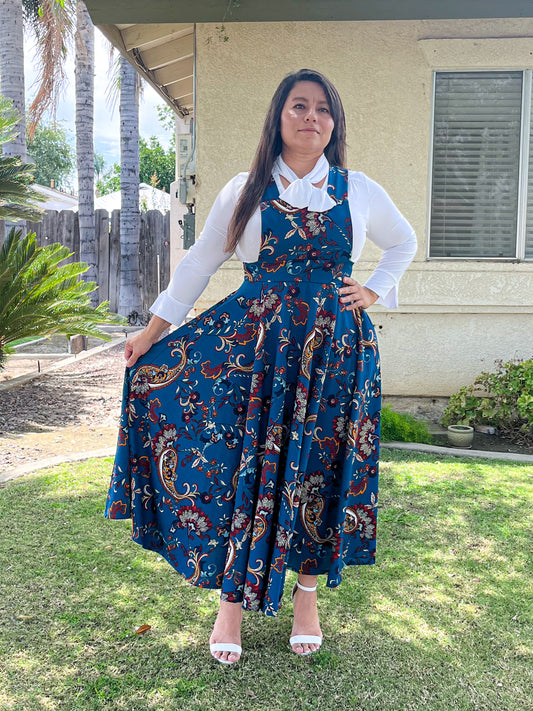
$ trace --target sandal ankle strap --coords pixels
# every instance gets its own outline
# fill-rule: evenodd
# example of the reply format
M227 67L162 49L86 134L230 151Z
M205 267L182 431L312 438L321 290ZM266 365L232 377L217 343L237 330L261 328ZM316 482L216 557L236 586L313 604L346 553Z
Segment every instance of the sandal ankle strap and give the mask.
M313 587L308 587L304 586L297 581L296 584L298 588L304 591L308 592L312 592L317 590L318 585L316 585Z

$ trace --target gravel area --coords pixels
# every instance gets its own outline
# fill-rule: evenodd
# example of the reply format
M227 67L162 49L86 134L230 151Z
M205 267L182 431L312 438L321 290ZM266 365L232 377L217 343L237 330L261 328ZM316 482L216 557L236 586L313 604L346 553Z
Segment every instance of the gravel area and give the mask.
M116 444L124 368L123 341L109 349L68 364L55 371L45 373L28 382L18 384L10 389L0 392L0 471L7 471L22 464L59 455L99 449Z

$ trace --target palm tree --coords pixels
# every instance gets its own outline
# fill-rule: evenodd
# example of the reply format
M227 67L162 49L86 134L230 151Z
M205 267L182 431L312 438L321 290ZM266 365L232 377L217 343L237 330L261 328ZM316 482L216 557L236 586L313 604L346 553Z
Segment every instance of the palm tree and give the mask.
M0 74L2 78L13 75L22 80L22 88L14 99L24 110L22 6L38 41L40 52L40 87L30 109L30 132L43 113L52 106L63 77L63 59L68 38L73 32L73 10L76 6L76 0L0 0ZM126 314L141 313L138 253L140 219L138 201L138 95L140 79L131 66L122 59L120 112L121 116L122 194L121 231L121 283L120 312ZM89 264L90 276L96 276L96 249L94 231L94 189L94 154L92 134L93 100L91 96L92 76L91 58L93 54L92 27L82 0L78 0L76 14L78 27L76 83L77 87L77 139L81 252ZM25 149L25 131L23 131L21 146Z
M103 175L105 167L105 161L104 156L96 152L95 151L94 158L94 168L95 176L97 180L101 179Z
M20 118L17 137L3 148L11 156L19 156L24 164L27 154L26 145L25 89L24 66L24 39L23 28L25 19L36 30L45 25L36 21L41 17L57 17L58 21L53 24L55 31L46 36L42 33L36 34L41 51L41 56L47 60L41 62L41 87L30 110L33 115L37 106L37 115L41 115L53 100L57 74L63 76L63 61L54 61L63 54L65 44L64 39L69 29L68 19L70 6L73 0L0 0L0 82L3 95L11 99ZM4 226L8 229L13 225L9 222ZM0 243L3 237L4 224L1 231ZM25 228L25 223L21 222L18 227ZM35 124L33 118L30 127ZM54 68L52 73L50 67Z
M26 160L25 92L24 71L23 36L23 10L21 0L0 0L0 78L2 95L11 99L14 108L18 113L20 120L18 127L18 133L10 143L4 146L5 155L20 156L22 161Z
M23 9L26 25L36 39L37 54L36 59L38 72L36 82L38 88L35 96L29 108L29 118L28 133L31 139L36 126L47 111L55 109L60 90L64 85L66 80L65 65L64 59L75 30L76 12L76 0L10 0L10 2L22 2Z
M98 280L97 257L94 214L94 147L93 134L94 112L94 28L83 0L22 0L27 21L37 39L39 75L37 81L39 88L30 107L30 119L29 134L31 135L45 111L53 107L60 88L65 80L63 59L70 39L74 34L75 54L76 128L76 142L80 243L80 258L90 266L84 276L85 280ZM98 301L97 293L93 292L91 298L94 306Z
M35 221L41 219L43 210L35 203L43 199L31 186L33 182L32 165L23 163L19 155L11 155L12 151L6 150L19 136L17 128L20 123L20 117L11 100L0 95L0 145L2 149L0 156L0 220L31 220Z
M17 133L11 142L4 146L5 154L11 156L19 156L22 162L26 161L25 87L24 76L23 31L23 12L20 0L0 0L0 85L3 95L10 99L20 119ZM4 225L0 234L0 245L3 240L4 235ZM8 230L14 223L8 222L5 226ZM20 226L25 227L23 222Z
M84 2L78 0L77 5L76 57L75 70L76 100L76 145L78 180L78 205L80 240L80 259L90 266L83 278L90 280L98 280L97 251L95 232L94 201L94 180L95 170L93 133L94 113L94 27ZM92 292L93 306L98 302L97 294Z
M121 204L120 227L121 255L119 313L129 317L132 321L137 319L142 312L139 278L139 240L140 224L139 201L139 91L140 77L128 61L121 57L120 92L121 185Z
M30 233L23 237L22 231L12 228L0 250L0 369L4 362L10 343L22 337L49 335L54 333L91 335L110 340L97 326L102 323L121 323L124 319L108 312L108 302L101 303L96 309L91 306L90 294L96 289L96 283L79 281L77 277L87 271L87 265L79 262L60 264L72 254L59 243L37 248L35 233ZM26 218L35 221L41 217L43 211L33 202L38 195L30 186L33 179L30 166L21 162L20 158L1 153L0 158L0 218ZM15 137L18 117L9 100L0 96L0 146L7 144Z
M103 302L95 308L91 305L90 295L97 287L96 283L81 281L77 278L87 270L87 265L81 262L60 264L72 255L67 248L58 243L38 247L35 233L31 232L23 237L21 230L11 229L0 251L0 370L10 350L9 344L22 338L50 335L56 333L68 335L78 334L110 340L109 336L98 327L103 323L124 323L124 319L108 311L109 302Z

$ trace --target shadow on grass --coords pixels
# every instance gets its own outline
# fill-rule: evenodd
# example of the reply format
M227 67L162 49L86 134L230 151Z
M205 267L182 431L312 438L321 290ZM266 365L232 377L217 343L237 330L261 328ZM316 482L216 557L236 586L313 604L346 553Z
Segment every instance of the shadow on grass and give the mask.
M0 564L4 572L0 585L0 605L3 622L0 661L5 671L0 708L33 709L226 709L268 708L273 710L353 708L362 710L443 709L521 710L527 706L528 655L532 646L526 607L527 591L528 511L532 505L529 481L533 468L458 460L436 462L429 457L386 454L382 465L378 565L347 569L340 589L320 592L320 605L325 641L322 653L303 659L290 653L291 604L287 603L275 620L247 613L243 630L244 659L233 669L218 664L209 657L207 643L219 600L215 592L190 587L161 559L131 542L129 521L106 521L102 514L111 460L56 468L33 478L13 482L0 490ZM142 637L134 632L142 623L152 628Z

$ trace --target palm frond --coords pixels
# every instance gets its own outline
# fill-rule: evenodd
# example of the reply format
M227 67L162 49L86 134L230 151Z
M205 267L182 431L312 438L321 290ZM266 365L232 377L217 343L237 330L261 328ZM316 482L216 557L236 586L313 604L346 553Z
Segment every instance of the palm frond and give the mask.
M109 340L109 336L99 328L102 323L122 324L126 321L120 316L109 311L109 302L105 302L94 308L91 304L90 294L97 288L95 282L85 282L77 278L89 268L85 263L63 263L71 254L67 248L59 244L53 244L38 248L34 232L23 236L21 230L11 229L0 251L0 368L11 343L21 337L51 335L55 333L70 335L77 333Z
M12 141L18 134L16 127L20 119L18 112L13 108L12 101L6 97L0 95L0 144L6 143Z
M42 202L43 198L32 186L34 179L33 173L35 166L30 163L23 163L19 156L7 156L0 153L0 219L39 221L42 217L44 210L36 202ZM16 124L17 119L10 115L11 102L6 101L0 96L0 144L12 139L14 135L13 128Z
M42 209L33 209L29 207L12 204L8 204L0 207L0 219L13 221L24 220L32 222L37 222L42 219Z
M108 52L109 66L108 75L109 75L107 87L105 93L106 99L106 103L112 115L120 97L121 75L121 61L128 61L119 54L115 54L115 47L109 42ZM138 92L139 99L142 99L144 95L144 83L141 75L137 71L136 76L135 92Z
M13 178L15 176L20 176L20 179L24 179L32 183L33 173L35 169L35 164L29 163L22 163L19 156L10 156L2 155L0 165L0 176L8 180Z
M41 12L37 14L33 13L28 16L29 22L37 41L37 76L35 83L38 87L37 92L29 109L28 136L32 139L36 127L45 112L55 105L61 89L66 83L65 60L68 46L72 39L75 27L76 9L76 0L67 0L63 3L59 3L54 0L43 0L40 4Z

